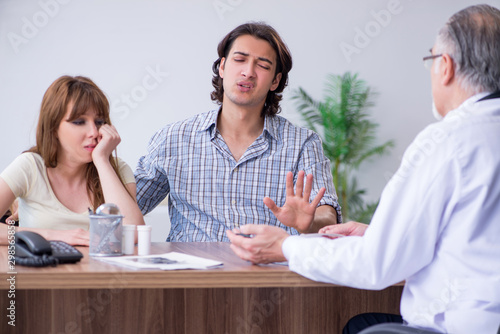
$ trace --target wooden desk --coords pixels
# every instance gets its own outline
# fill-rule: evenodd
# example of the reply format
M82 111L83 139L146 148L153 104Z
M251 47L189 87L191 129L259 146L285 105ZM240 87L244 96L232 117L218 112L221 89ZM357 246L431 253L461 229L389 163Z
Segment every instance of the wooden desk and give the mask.
M136 271L104 263L88 256L88 248L78 248L85 256L78 264L60 265L56 267L34 268L16 266L14 275L8 274L7 259L7 246L0 247L0 283L1 333L179 333L339 333L349 318L362 312L378 312L399 313L399 304L403 285L396 285L381 291L368 291L314 282L288 270L287 266L277 265L256 266L241 260L231 251L228 243L153 243L151 253L158 254L175 251L223 261L224 267L210 270L151 271ZM10 300L15 300L15 330L6 322ZM15 299L8 297L10 285L7 279L15 275Z

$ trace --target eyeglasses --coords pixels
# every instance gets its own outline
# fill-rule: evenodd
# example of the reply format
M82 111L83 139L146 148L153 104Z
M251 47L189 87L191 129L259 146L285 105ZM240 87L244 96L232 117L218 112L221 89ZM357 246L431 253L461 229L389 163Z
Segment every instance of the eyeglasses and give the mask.
M432 55L424 57L423 56L424 67L429 70L432 66L433 60L436 58L443 56L443 54L438 54L436 55ZM432 48L430 51L432 52Z

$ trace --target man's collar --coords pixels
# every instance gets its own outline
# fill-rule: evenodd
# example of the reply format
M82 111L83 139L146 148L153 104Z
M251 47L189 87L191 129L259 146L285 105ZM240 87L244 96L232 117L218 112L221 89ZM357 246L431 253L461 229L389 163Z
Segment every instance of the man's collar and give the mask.
M469 107L473 105L474 103L478 102L484 98L491 94L491 92L481 92L470 97L463 102L457 109L460 109L464 107Z
M199 124L195 130L196 131L204 131L216 128L216 124L218 116L220 109L218 110L213 110L207 113L207 117ZM215 135L215 131L212 131L211 135L212 137Z
M278 140L279 140L278 121L278 116L265 116L265 119L263 132L267 132L273 139Z
M489 97L493 95L491 92L481 92L470 97L466 100L457 108L449 112L444 119L445 120L450 120L455 118L456 116L461 114L465 112L470 112L471 110L475 110L477 102L484 101L495 97ZM499 94L497 93L499 92L495 93L493 94Z
M484 97L480 98L477 102L478 102L491 99L500 98L500 91L496 91L496 92L490 94Z
M214 110L209 112L205 120L198 125L196 131L204 131L211 130L211 137L214 138L216 130L214 131L217 127L217 121L219 113L222 110ZM278 126L279 128L278 116L265 116L264 122L263 133L267 132L274 140L279 140L280 136Z

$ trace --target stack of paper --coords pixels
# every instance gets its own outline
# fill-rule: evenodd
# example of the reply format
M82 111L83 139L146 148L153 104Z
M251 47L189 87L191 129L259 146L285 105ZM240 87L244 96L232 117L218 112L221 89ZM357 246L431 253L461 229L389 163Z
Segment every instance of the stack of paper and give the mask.
M136 269L151 269L168 270L191 269L208 269L223 265L222 262L176 252L171 252L169 253L143 256L106 257L94 258L111 264L124 266Z

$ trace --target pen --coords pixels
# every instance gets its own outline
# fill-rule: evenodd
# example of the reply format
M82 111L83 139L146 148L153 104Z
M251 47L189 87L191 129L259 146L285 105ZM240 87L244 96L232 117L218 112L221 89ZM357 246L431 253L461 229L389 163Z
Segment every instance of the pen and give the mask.
M251 234L240 233L236 233L236 235L242 236L246 238L252 238L255 236Z

